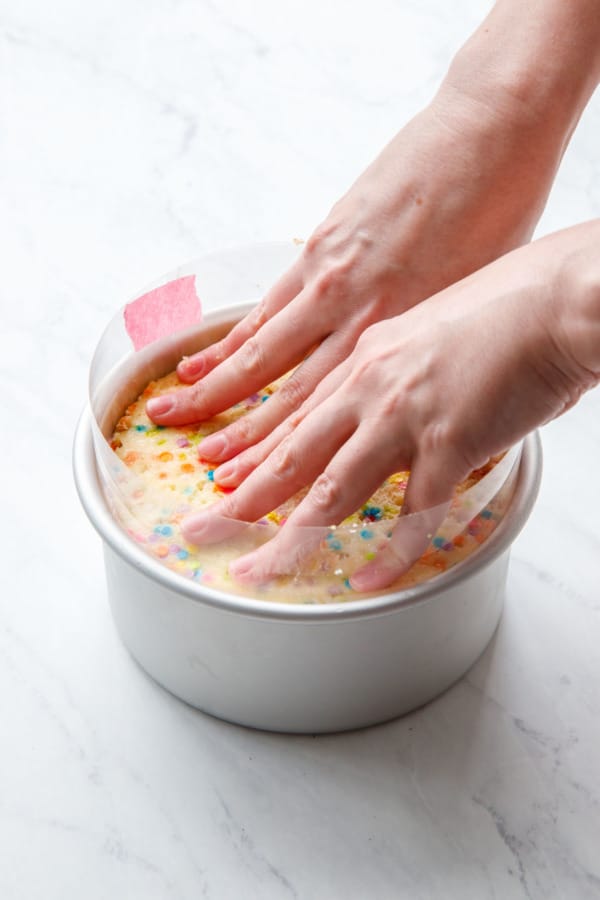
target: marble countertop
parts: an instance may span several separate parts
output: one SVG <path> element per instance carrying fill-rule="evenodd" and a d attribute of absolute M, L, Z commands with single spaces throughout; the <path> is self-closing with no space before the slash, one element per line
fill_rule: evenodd
<path fill-rule="evenodd" d="M 1 411 L 15 433 L 2 447 L 0 638 L 0 896 L 5 900 L 176 900 L 258 898 L 461 900 L 600 897 L 600 476 L 600 393 L 592 392 L 568 415 L 544 429 L 545 473 L 537 507 L 513 548 L 504 617 L 490 646 L 466 677 L 435 702 L 397 722 L 346 735 L 293 737 L 244 730 L 196 712 L 157 687 L 133 662 L 117 637 L 107 605 L 100 543 L 81 510 L 71 481 L 70 450 L 76 419 L 85 401 L 87 369 L 95 342 L 117 308 L 152 278 L 205 251 L 244 242 L 305 236 L 383 144 L 431 96 L 451 55 L 490 6 L 478 0 L 404 2 L 245 3 L 240 0 L 108 0 L 93 7 L 72 0 L 0 2 Z M 564 161 L 538 233 L 600 215 L 600 96 L 589 105 Z"/>

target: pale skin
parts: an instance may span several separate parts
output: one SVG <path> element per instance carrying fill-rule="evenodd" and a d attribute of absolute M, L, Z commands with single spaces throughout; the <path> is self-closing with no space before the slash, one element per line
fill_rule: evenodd
<path fill-rule="evenodd" d="M 243 581 L 259 580 L 281 568 L 284 531 L 289 525 L 333 525 L 355 510 L 393 470 L 411 468 L 405 509 L 416 512 L 444 503 L 467 472 L 572 405 L 600 376 L 600 222 L 585 223 L 528 245 L 568 140 L 600 76 L 600 17 L 596 0 L 537 0 L 529 4 L 507 0 L 497 3 L 481 27 L 458 54 L 433 102 L 403 129 L 335 207 L 309 240 L 300 258 L 251 313 L 223 341 L 179 364 L 178 373 L 191 387 L 148 405 L 148 412 L 158 424 L 183 424 L 213 415 L 301 363 L 286 387 L 254 413 L 202 444 L 203 456 L 219 464 L 214 479 L 237 489 L 209 513 L 190 517 L 184 528 L 187 538 L 199 543 L 207 539 L 214 516 L 254 521 L 307 484 L 313 486 L 277 538 L 231 566 L 232 575 Z M 377 590 L 392 582 L 415 558 L 390 547 L 351 579 L 357 590 Z"/>

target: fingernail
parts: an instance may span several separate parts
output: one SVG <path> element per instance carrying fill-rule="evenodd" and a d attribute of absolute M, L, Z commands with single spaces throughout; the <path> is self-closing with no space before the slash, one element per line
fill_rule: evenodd
<path fill-rule="evenodd" d="M 211 459 L 217 458 L 224 454 L 227 446 L 227 440 L 222 434 L 213 434 L 203 439 L 199 448 L 199 452 L 202 458 Z"/>
<path fill-rule="evenodd" d="M 252 571 L 254 564 L 254 554 L 248 554 L 248 555 L 232 561 L 229 566 L 229 571 L 232 576 L 236 578 L 241 578 L 247 575 Z"/>
<path fill-rule="evenodd" d="M 193 544 L 202 543 L 202 539 L 205 538 L 208 532 L 208 526 L 209 520 L 206 514 L 199 513 L 199 514 L 186 518 L 182 523 L 182 532 L 186 540 Z"/>
<path fill-rule="evenodd" d="M 149 416 L 153 418 L 156 416 L 161 416 L 171 411 L 174 406 L 174 402 L 171 395 L 163 395 L 149 400 L 146 405 L 146 410 Z"/>
<path fill-rule="evenodd" d="M 355 590 L 360 592 L 368 590 L 373 581 L 373 572 L 358 571 L 351 576 L 349 580 L 351 587 Z"/>
<path fill-rule="evenodd" d="M 197 513 L 186 518 L 182 523 L 182 530 L 185 538 L 191 543 L 204 545 L 219 543 L 223 541 L 230 541 L 244 534 L 248 528 L 249 523 L 225 516 L 218 512 L 220 504 L 212 507 L 209 511 Z"/>
<path fill-rule="evenodd" d="M 203 359 L 191 357 L 192 358 L 185 359 L 180 362 L 177 367 L 177 373 L 186 377 L 195 377 L 201 375 L 205 367 Z"/>
<path fill-rule="evenodd" d="M 232 482 L 235 482 L 238 467 L 235 462 L 227 462 L 216 469 L 213 475 L 214 479 L 218 484 L 226 486 Z"/>
<path fill-rule="evenodd" d="M 393 582 L 397 576 L 394 570 L 385 566 L 374 564 L 376 565 L 367 566 L 354 573 L 350 578 L 350 584 L 353 589 L 360 592 L 366 592 L 383 589 Z"/>

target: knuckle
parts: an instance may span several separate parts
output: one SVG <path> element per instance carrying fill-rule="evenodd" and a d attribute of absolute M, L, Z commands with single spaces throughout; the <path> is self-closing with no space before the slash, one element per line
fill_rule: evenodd
<path fill-rule="evenodd" d="M 420 430 L 418 442 L 418 454 L 421 459 L 427 459 L 433 464 L 439 460 L 439 466 L 444 472 L 446 478 L 453 482 L 457 482 L 461 480 L 472 470 L 487 461 L 486 453 L 482 454 L 477 441 L 473 441 L 462 423 L 454 419 L 441 419 L 433 422 L 426 422 Z"/>
<path fill-rule="evenodd" d="M 199 404 L 203 398 L 205 393 L 205 388 L 204 384 L 201 380 L 196 382 L 184 391 L 179 392 L 181 398 L 187 406 L 195 406 Z"/>
<path fill-rule="evenodd" d="M 236 457 L 237 470 L 242 479 L 256 469 L 263 459 L 264 455 L 260 450 L 259 446 L 255 445 L 239 453 Z"/>
<path fill-rule="evenodd" d="M 355 356 L 360 355 L 369 344 L 373 336 L 371 328 L 365 328 L 358 336 L 355 345 Z"/>
<path fill-rule="evenodd" d="M 290 416 L 281 424 L 282 436 L 282 440 L 291 438 L 297 426 L 305 416 L 299 411 L 297 411 Z"/>
<path fill-rule="evenodd" d="M 370 347 L 373 341 L 377 341 L 381 336 L 385 336 L 385 323 L 381 322 L 375 322 L 367 325 L 359 334 L 356 341 L 355 348 L 357 352 L 363 352 L 365 349 Z"/>
<path fill-rule="evenodd" d="M 271 453 L 271 472 L 278 478 L 284 480 L 294 479 L 298 475 L 299 463 L 298 457 L 291 443 L 290 439 L 286 439 Z"/>
<path fill-rule="evenodd" d="M 250 416 L 244 416 L 231 425 L 228 430 L 228 435 L 235 444 L 239 444 L 254 443 L 255 429 Z"/>
<path fill-rule="evenodd" d="M 235 519 L 239 517 L 238 505 L 236 501 L 235 495 L 230 495 L 219 501 L 218 515 L 223 518 L 228 518 Z"/>
<path fill-rule="evenodd" d="M 292 433 L 306 417 L 307 413 L 306 409 L 302 406 L 291 413 L 285 423 L 286 433 Z"/>
<path fill-rule="evenodd" d="M 207 354 L 213 364 L 219 364 L 227 357 L 227 344 L 228 338 L 226 338 L 214 344 L 208 349 Z"/>
<path fill-rule="evenodd" d="M 377 387 L 379 395 L 384 387 L 378 383 L 378 375 L 381 370 L 379 362 L 375 359 L 371 357 L 362 357 L 358 356 L 355 361 L 350 375 L 348 380 L 356 389 L 367 386 Z"/>
<path fill-rule="evenodd" d="M 304 250 L 304 255 L 309 258 L 316 256 L 320 251 L 328 236 L 329 230 L 325 224 L 326 223 L 321 223 L 313 232 L 305 243 Z"/>
<path fill-rule="evenodd" d="M 448 455 L 448 450 L 460 445 L 463 440 L 463 430 L 461 425 L 457 422 L 453 423 L 449 420 L 438 420 L 425 423 L 422 428 L 419 444 L 422 449 L 422 453 L 432 457 Z"/>
<path fill-rule="evenodd" d="M 241 321 L 215 346 L 217 349 L 218 362 L 222 362 L 231 357 L 242 344 L 245 337 L 245 332 L 243 326 L 244 320 Z"/>
<path fill-rule="evenodd" d="M 395 422 L 402 413 L 402 411 L 407 409 L 405 398 L 402 392 L 395 393 L 383 396 L 380 400 L 380 407 L 378 411 L 380 417 L 383 422 Z"/>
<path fill-rule="evenodd" d="M 279 391 L 280 402 L 284 404 L 285 408 L 291 411 L 298 409 L 306 398 L 306 390 L 299 376 L 293 374 L 282 386 Z"/>
<path fill-rule="evenodd" d="M 329 265 L 327 269 L 316 278 L 315 287 L 317 295 L 321 298 L 338 298 L 348 290 L 348 284 L 352 268 L 352 264 L 347 260 L 340 260 Z"/>
<path fill-rule="evenodd" d="M 326 471 L 316 479 L 311 490 L 311 500 L 314 506 L 318 511 L 325 512 L 329 512 L 333 515 L 340 503 L 342 491 L 341 487 L 336 478 Z"/>
<path fill-rule="evenodd" d="M 261 300 L 258 304 L 248 315 L 248 324 L 250 329 L 254 332 L 258 331 L 266 322 L 268 318 L 266 304 L 265 300 Z"/>
<path fill-rule="evenodd" d="M 243 374 L 254 376 L 260 375 L 263 371 L 265 367 L 265 362 L 263 350 L 261 345 L 257 338 L 253 336 L 248 339 L 240 349 L 239 354 L 238 365 Z"/>

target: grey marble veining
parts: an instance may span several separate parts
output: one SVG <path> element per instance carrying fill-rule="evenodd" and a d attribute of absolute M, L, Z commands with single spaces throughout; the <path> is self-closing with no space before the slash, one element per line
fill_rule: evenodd
<path fill-rule="evenodd" d="M 139 670 L 118 641 L 106 602 L 100 545 L 77 504 L 70 472 L 70 445 L 76 418 L 85 400 L 88 361 L 101 331 L 119 305 L 153 277 L 206 250 L 243 242 L 305 236 L 394 131 L 430 97 L 451 55 L 490 5 L 471 0 L 449 5 L 437 0 L 290 4 L 161 0 L 98 4 L 0 0 L 0 244 L 2 251 L 0 363 L 2 421 L 16 425 L 10 444 L 1 441 L 2 466 L 0 633 L 0 896 L 5 900 L 138 900 L 309 898 L 313 900 L 503 900 L 600 898 L 600 395 L 595 391 L 567 416 L 544 429 L 545 473 L 538 505 L 513 550 L 505 613 L 493 642 L 467 676 L 437 701 L 399 721 L 353 734 L 317 738 L 270 735 L 244 730 L 201 715 L 167 695 Z M 600 215 L 599 98 L 587 109 L 563 163 L 539 233 Z"/>

